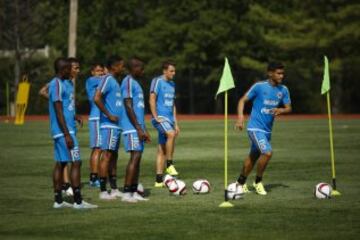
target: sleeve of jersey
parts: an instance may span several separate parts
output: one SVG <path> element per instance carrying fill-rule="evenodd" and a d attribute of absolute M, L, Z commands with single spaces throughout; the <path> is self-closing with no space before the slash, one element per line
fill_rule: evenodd
<path fill-rule="evenodd" d="M 154 78 L 152 81 L 150 91 L 150 93 L 154 93 L 158 95 L 159 89 L 159 80 L 158 78 Z"/>
<path fill-rule="evenodd" d="M 133 90 L 132 82 L 131 78 L 126 78 L 124 81 L 122 89 L 122 94 L 123 98 L 132 98 L 133 96 L 132 92 Z"/>
<path fill-rule="evenodd" d="M 290 104 L 291 102 L 290 95 L 289 91 L 287 87 L 284 87 L 284 96 L 282 100 L 283 104 Z"/>
<path fill-rule="evenodd" d="M 249 100 L 250 100 L 254 99 L 257 93 L 258 85 L 259 84 L 255 84 L 247 91 L 246 95 Z"/>
<path fill-rule="evenodd" d="M 109 90 L 110 88 L 110 84 L 109 77 L 104 77 L 106 78 L 103 78 L 97 88 L 98 91 L 99 89 L 102 94 L 106 94 Z"/>
<path fill-rule="evenodd" d="M 48 88 L 50 100 L 53 102 L 60 101 L 62 101 L 62 97 L 63 87 L 61 83 L 58 79 L 57 79 L 50 84 L 49 85 L 49 90 Z"/>
<path fill-rule="evenodd" d="M 176 99 L 176 85 L 177 84 L 173 83 L 174 89 L 174 99 Z"/>

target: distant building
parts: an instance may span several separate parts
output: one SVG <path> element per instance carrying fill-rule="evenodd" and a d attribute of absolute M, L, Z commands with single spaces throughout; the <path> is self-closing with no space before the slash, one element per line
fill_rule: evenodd
<path fill-rule="evenodd" d="M 25 48 L 21 50 L 22 59 L 23 58 L 36 57 L 40 57 L 49 58 L 50 52 L 50 47 L 47 45 L 46 44 L 44 48 L 34 49 Z M 14 57 L 15 53 L 15 51 L 13 50 L 1 50 L 0 48 L 0 57 L 3 58 L 10 58 Z"/>

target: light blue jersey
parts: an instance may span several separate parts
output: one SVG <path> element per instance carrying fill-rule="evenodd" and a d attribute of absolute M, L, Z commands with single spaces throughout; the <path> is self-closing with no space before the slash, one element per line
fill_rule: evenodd
<path fill-rule="evenodd" d="M 246 94 L 249 100 L 253 101 L 253 104 L 250 119 L 247 126 L 247 131 L 261 131 L 267 133 L 271 133 L 274 119 L 274 117 L 272 109 L 276 108 L 283 104 L 290 104 L 291 102 L 289 92 L 286 86 L 282 85 L 272 86 L 268 80 L 260 82 L 254 84 Z"/>
<path fill-rule="evenodd" d="M 91 76 L 93 77 L 89 77 L 86 81 L 86 90 L 90 106 L 90 109 L 89 120 L 99 120 L 100 116 L 100 111 L 98 107 L 96 105 L 94 101 L 94 98 L 96 90 L 101 80 L 101 77 L 99 76 Z"/>
<path fill-rule="evenodd" d="M 130 98 L 132 99 L 133 103 L 133 109 L 136 116 L 136 119 L 143 129 L 145 129 L 145 125 L 144 114 L 145 109 L 144 100 L 144 96 L 142 88 L 138 82 L 130 75 L 128 75 L 122 80 L 121 87 L 121 91 L 123 99 Z M 120 121 L 120 124 L 123 130 L 123 134 L 125 134 L 131 132 L 136 132 L 135 128 L 131 122 L 127 114 L 125 107 L 123 109 L 122 117 Z"/>
<path fill-rule="evenodd" d="M 122 101 L 120 88 L 119 84 L 115 78 L 110 74 L 108 74 L 104 76 L 99 84 L 97 89 L 101 91 L 102 96 L 104 105 L 110 114 L 116 116 L 120 119 L 121 119 L 121 115 L 123 106 Z M 100 113 L 100 128 L 111 128 L 120 129 L 119 122 L 115 123 L 110 121 L 107 116 L 103 113 Z"/>
<path fill-rule="evenodd" d="M 75 134 L 76 132 L 75 114 L 74 93 L 74 87 L 72 81 L 68 80 L 62 80 L 56 77 L 50 81 L 48 90 L 49 94 L 49 111 L 51 134 L 54 139 L 64 136 L 64 135 L 57 120 L 54 103 L 61 100 L 62 106 L 63 114 L 65 121 L 65 123 L 68 129 L 70 134 Z"/>
<path fill-rule="evenodd" d="M 159 76 L 159 77 L 153 79 L 151 84 L 150 93 L 155 93 L 156 95 L 156 108 L 158 116 L 159 117 L 164 118 L 168 120 L 172 123 L 174 123 L 174 111 L 175 89 L 175 84 L 173 81 L 169 81 L 165 80 L 163 76 Z"/>

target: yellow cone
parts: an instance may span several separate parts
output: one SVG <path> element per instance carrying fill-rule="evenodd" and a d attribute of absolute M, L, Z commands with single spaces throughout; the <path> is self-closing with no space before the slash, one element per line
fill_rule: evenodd
<path fill-rule="evenodd" d="M 342 194 L 340 192 L 336 190 L 332 190 L 331 192 L 331 196 L 339 196 Z"/>
<path fill-rule="evenodd" d="M 219 207 L 224 208 L 229 208 L 235 206 L 228 201 L 225 201 L 219 205 Z"/>

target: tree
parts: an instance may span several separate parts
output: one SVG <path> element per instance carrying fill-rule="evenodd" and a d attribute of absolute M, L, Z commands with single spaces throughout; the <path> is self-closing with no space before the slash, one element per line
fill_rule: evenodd
<path fill-rule="evenodd" d="M 15 90 L 20 80 L 24 58 L 31 59 L 37 48 L 44 46 L 42 26 L 43 26 L 41 15 L 37 11 L 38 1 L 32 0 L 3 0 L 0 6 L 0 34 L 1 38 L 0 43 L 1 49 L 14 51 L 14 80 L 12 90 L 13 96 L 15 94 Z"/>

